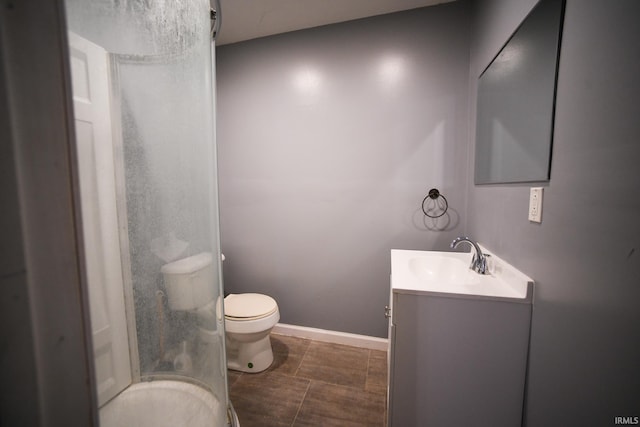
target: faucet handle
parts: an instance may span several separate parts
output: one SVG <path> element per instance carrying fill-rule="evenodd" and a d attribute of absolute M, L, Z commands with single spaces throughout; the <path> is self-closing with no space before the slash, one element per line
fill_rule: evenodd
<path fill-rule="evenodd" d="M 493 271 L 493 261 L 490 254 L 480 254 L 482 255 L 477 255 L 473 258 L 472 263 L 472 269 L 476 271 L 477 273 L 482 274 L 491 274 Z"/>
<path fill-rule="evenodd" d="M 494 274 L 495 272 L 495 264 L 494 260 L 491 256 L 490 254 L 484 254 L 485 258 L 485 274 Z"/>

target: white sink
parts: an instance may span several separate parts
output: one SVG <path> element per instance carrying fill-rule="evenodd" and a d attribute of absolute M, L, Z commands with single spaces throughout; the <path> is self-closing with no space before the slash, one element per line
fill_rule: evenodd
<path fill-rule="evenodd" d="M 413 257 L 408 260 L 408 267 L 411 273 L 419 280 L 436 285 L 439 283 L 444 284 L 470 284 L 479 282 L 479 275 L 469 269 L 469 263 L 467 259 L 460 259 L 460 257 L 442 255 L 435 253 L 426 256 L 422 255 Z"/>
<path fill-rule="evenodd" d="M 391 261 L 392 287 L 394 291 L 414 293 L 441 293 L 490 297 L 520 299 L 530 299 L 533 282 L 530 278 L 482 247 L 483 253 L 491 254 L 491 259 L 495 267 L 492 274 L 482 275 L 469 269 L 472 253 L 402 250 L 395 249 L 391 251 Z"/>

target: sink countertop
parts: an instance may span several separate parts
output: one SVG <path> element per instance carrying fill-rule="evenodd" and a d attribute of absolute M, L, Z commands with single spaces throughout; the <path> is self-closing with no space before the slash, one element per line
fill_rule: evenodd
<path fill-rule="evenodd" d="M 491 255 L 491 259 L 495 267 L 492 274 L 482 275 L 469 269 L 473 253 L 409 250 L 391 249 L 391 261 L 392 291 L 401 293 L 424 294 L 437 294 L 449 296 L 518 300 L 523 303 L 532 301 L 533 280 L 485 248 L 481 246 L 483 253 Z"/>

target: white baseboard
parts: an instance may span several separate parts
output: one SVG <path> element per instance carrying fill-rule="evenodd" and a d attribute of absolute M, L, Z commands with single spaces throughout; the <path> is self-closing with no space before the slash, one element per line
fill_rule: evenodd
<path fill-rule="evenodd" d="M 272 333 L 310 339 L 324 342 L 340 344 L 376 350 L 386 351 L 388 348 L 388 339 L 328 330 L 300 326 L 278 323 L 273 328 Z"/>

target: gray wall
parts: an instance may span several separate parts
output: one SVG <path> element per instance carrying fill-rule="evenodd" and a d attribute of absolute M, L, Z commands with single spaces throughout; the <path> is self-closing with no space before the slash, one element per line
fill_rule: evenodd
<path fill-rule="evenodd" d="M 0 426 L 85 426 L 98 425 L 93 367 L 88 314 L 82 310 L 88 305 L 80 255 L 77 250 L 82 243 L 75 229 L 79 211 L 74 207 L 75 194 L 72 151 L 73 125 L 70 112 L 69 73 L 66 57 L 67 43 L 61 1 L 35 0 L 0 6 L 0 183 L 0 324 Z"/>
<path fill-rule="evenodd" d="M 390 248 L 443 249 L 462 231 L 461 218 L 465 201 L 464 187 L 467 179 L 468 29 L 466 3 L 455 3 L 312 29 L 220 47 L 217 53 L 219 166 L 222 249 L 228 259 L 224 263 L 226 292 L 263 292 L 277 299 L 283 323 L 385 337 L 388 329 L 382 310 L 389 298 Z M 450 202 L 448 215 L 436 221 L 425 221 L 419 206 L 430 187 L 438 187 Z"/>
<path fill-rule="evenodd" d="M 0 154 L 0 206 L 4 207 L 0 211 L 0 279 L 0 311 L 2 318 L 0 324 L 0 346 L 2 356 L 0 360 L 0 382 L 3 386 L 0 395 L 0 424 L 29 425 L 37 425 L 39 421 L 39 412 L 36 404 L 30 406 L 21 404 L 37 396 L 37 381 L 35 367 L 34 343 L 31 338 L 33 334 L 29 309 L 27 272 L 22 235 L 23 235 L 19 206 L 19 192 L 14 149 L 9 116 L 8 94 L 5 87 L 8 82 L 5 78 L 4 67 L 0 67 Z M 5 385 L 10 384 L 16 388 L 11 389 Z"/>
<path fill-rule="evenodd" d="M 545 185 L 542 224 L 529 223 L 527 219 L 529 185 L 474 186 L 469 179 L 467 232 L 530 275 L 536 282 L 531 343 L 526 422 L 530 426 L 573 425 L 614 425 L 614 416 L 639 416 L 640 376 L 640 238 L 640 88 L 637 80 L 640 73 L 640 27 L 637 22 L 640 11 L 640 1 L 567 0 L 559 73 L 555 130 L 550 183 Z M 470 76 L 471 130 L 474 126 L 476 78 L 536 1 L 489 0 L 477 3 L 479 8 L 474 11 Z"/>

